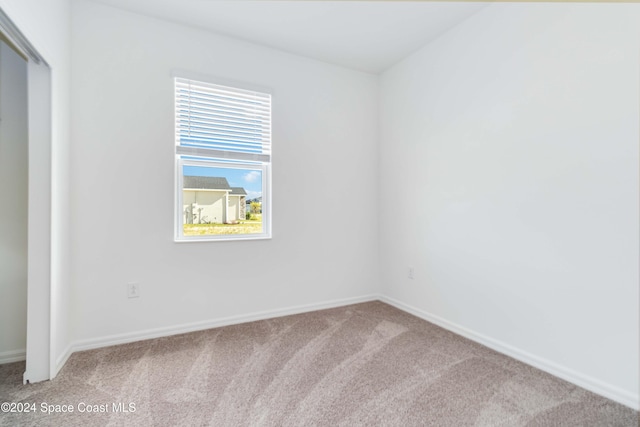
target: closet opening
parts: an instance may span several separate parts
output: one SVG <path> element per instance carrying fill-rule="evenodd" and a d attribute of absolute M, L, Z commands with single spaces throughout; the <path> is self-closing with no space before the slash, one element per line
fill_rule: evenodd
<path fill-rule="evenodd" d="M 0 363 L 25 362 L 24 383 L 50 379 L 52 373 L 51 340 L 55 330 L 51 322 L 51 253 L 52 115 L 51 67 L 5 12 L 0 8 Z"/>

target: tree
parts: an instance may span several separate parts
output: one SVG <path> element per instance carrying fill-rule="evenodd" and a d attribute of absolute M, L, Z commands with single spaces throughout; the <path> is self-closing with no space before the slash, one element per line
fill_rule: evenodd
<path fill-rule="evenodd" d="M 259 202 L 252 201 L 250 204 L 250 210 L 252 214 L 257 214 L 261 213 L 261 203 Z"/>

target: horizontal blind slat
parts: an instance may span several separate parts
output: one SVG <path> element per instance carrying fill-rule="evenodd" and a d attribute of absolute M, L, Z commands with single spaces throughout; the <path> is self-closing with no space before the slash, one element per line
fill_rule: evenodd
<path fill-rule="evenodd" d="M 201 97 L 185 94 L 180 94 L 178 97 L 178 103 L 186 108 L 191 108 L 194 106 L 214 106 L 218 108 L 223 108 L 240 113 L 254 114 L 255 113 L 266 113 L 270 110 L 269 107 L 263 104 L 252 104 L 216 98 L 211 98 Z"/>
<path fill-rule="evenodd" d="M 220 139 L 208 138 L 206 136 L 198 135 L 193 135 L 188 137 L 180 137 L 181 144 L 188 144 L 196 142 L 201 145 L 217 145 L 221 147 L 229 146 L 230 148 L 239 147 L 251 147 L 255 150 L 262 150 L 264 145 L 253 142 L 245 140 L 228 138 L 224 139 Z"/>
<path fill-rule="evenodd" d="M 223 117 L 205 116 L 191 114 L 193 115 L 180 115 L 176 117 L 179 127 L 188 127 L 190 123 L 196 123 L 200 126 L 208 126 L 217 127 L 238 129 L 259 131 L 264 132 L 271 129 L 267 122 L 244 122 L 235 120 L 233 121 L 227 120 Z"/>
<path fill-rule="evenodd" d="M 204 148 L 179 146 L 176 149 L 176 154 L 181 155 L 211 158 L 218 158 L 236 160 L 241 160 L 257 162 L 270 162 L 270 155 L 266 154 L 236 152 L 232 153 L 224 150 L 219 150 Z"/>
<path fill-rule="evenodd" d="M 267 99 L 271 97 L 270 93 L 266 93 L 252 90 L 248 90 L 232 87 L 225 86 L 182 78 L 176 78 L 176 87 L 189 89 L 193 88 L 197 90 L 207 91 L 228 94 L 233 96 L 260 99 Z"/>
<path fill-rule="evenodd" d="M 182 149 L 199 150 L 200 155 L 221 157 L 226 158 L 250 157 L 251 161 L 270 161 L 271 127 L 271 95 L 262 93 L 201 82 L 195 82 L 189 79 L 175 78 L 176 117 L 176 133 L 177 153 Z M 255 156 L 262 156 L 257 160 Z"/>

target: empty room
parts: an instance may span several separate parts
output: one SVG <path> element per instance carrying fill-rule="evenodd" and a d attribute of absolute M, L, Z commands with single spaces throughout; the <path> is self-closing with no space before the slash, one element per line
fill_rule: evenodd
<path fill-rule="evenodd" d="M 0 0 L 0 426 L 138 425 L 143 426 L 637 426 L 640 420 L 640 3 L 620 1 L 439 1 Z"/>

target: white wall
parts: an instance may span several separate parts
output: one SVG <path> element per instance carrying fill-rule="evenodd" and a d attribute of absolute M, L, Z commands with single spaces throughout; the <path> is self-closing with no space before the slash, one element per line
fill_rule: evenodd
<path fill-rule="evenodd" d="M 229 204 L 228 208 L 229 210 L 228 217 L 228 221 L 237 221 L 246 219 L 245 215 L 241 215 L 242 211 L 240 206 L 245 206 L 246 204 L 244 197 L 240 196 L 229 196 L 228 199 Z"/>
<path fill-rule="evenodd" d="M 223 223 L 225 220 L 225 197 L 227 193 L 224 191 L 206 191 L 184 190 L 183 193 L 182 221 L 183 225 L 188 217 L 187 211 L 191 215 L 196 215 L 190 223 L 200 223 L 206 221 L 217 223 Z M 194 204 L 197 204 L 196 208 L 192 209 Z"/>
<path fill-rule="evenodd" d="M 26 350 L 27 318 L 27 277 L 28 161 L 27 101 L 27 63 L 4 42 L 0 42 L 0 363 L 24 359 Z"/>
<path fill-rule="evenodd" d="M 381 260 L 383 264 L 384 293 L 400 304 L 514 354 L 632 406 L 638 406 L 639 353 L 638 275 L 639 243 L 638 181 L 640 8 L 636 5 L 570 4 L 493 4 L 381 75 L 381 121 L 380 176 L 381 194 L 393 193 L 393 200 L 409 200 L 407 209 L 398 210 L 396 203 L 381 203 Z M 407 279 L 407 266 L 415 267 L 415 280 Z"/>
<path fill-rule="evenodd" d="M 47 230 L 47 236 L 33 236 L 40 241 L 50 241 L 50 245 L 42 248 L 29 248 L 30 254 L 33 249 L 40 258 L 44 257 L 50 260 L 50 271 L 34 272 L 39 273 L 47 279 L 41 288 L 29 288 L 29 301 L 34 300 L 43 308 L 36 311 L 29 309 L 29 340 L 38 341 L 38 350 L 27 354 L 27 367 L 38 358 L 46 361 L 37 360 L 38 372 L 47 372 L 44 376 L 37 374 L 38 379 L 43 379 L 55 374 L 65 353 L 70 341 L 70 314 L 69 221 L 68 171 L 69 166 L 70 32 L 70 0 L 0 0 L 0 6 L 43 56 L 51 67 L 51 118 L 52 136 L 51 147 L 30 146 L 30 158 L 39 158 L 49 167 L 32 170 L 29 177 L 35 190 L 33 194 L 45 194 L 51 200 L 41 200 L 43 204 L 51 206 L 51 214 L 42 214 L 39 227 Z M 45 129 L 34 129 L 34 131 L 44 133 Z"/>
<path fill-rule="evenodd" d="M 343 215 L 344 200 L 375 200 L 376 168 L 377 78 L 372 76 L 88 2 L 72 3 L 73 102 L 73 134 L 71 202 L 75 337 L 83 344 L 100 342 L 106 336 L 143 333 L 149 329 L 166 328 L 226 317 L 361 296 L 371 293 L 377 259 L 377 218 L 374 210 L 362 215 Z M 273 240 L 200 243 L 174 243 L 174 153 L 173 68 L 273 88 Z M 126 298 L 125 283 L 139 280 L 142 297 L 132 300 Z M 105 207 L 87 212 L 86 204 L 98 202 Z M 308 208 L 301 209 L 304 199 L 309 201 Z M 144 211 L 153 202 L 153 212 Z"/>
<path fill-rule="evenodd" d="M 636 5 L 493 5 L 381 76 L 380 154 L 375 153 L 377 117 L 376 78 L 230 39 L 84 2 L 73 3 L 73 147 L 69 146 L 69 6 L 67 0 L 0 0 L 2 7 L 53 66 L 53 95 L 51 347 L 54 361 L 62 362 L 71 337 L 83 341 L 262 311 L 359 296 L 377 290 L 377 206 L 380 206 L 380 252 L 385 295 L 540 362 L 619 400 L 637 401 L 638 379 L 638 38 Z M 269 87 L 274 90 L 274 238 L 265 242 L 173 243 L 173 116 L 171 70 L 176 68 Z M 367 215 L 344 215 L 342 200 L 353 200 L 354 193 L 374 206 Z M 125 282 L 141 281 L 142 298 L 126 300 Z M 97 193 L 105 207 L 88 216 L 84 205 Z M 393 202 L 378 201 L 375 184 L 379 160 L 381 194 L 393 194 Z M 208 266 L 229 265 L 229 273 L 211 279 Z M 152 201 L 163 214 L 146 216 L 137 210 Z M 405 279 L 408 265 L 415 266 L 416 280 Z M 309 209 L 300 210 L 300 197 L 312 201 Z M 407 209 L 395 209 L 401 200 L 407 201 Z M 72 181 L 68 178 L 70 153 Z"/>

